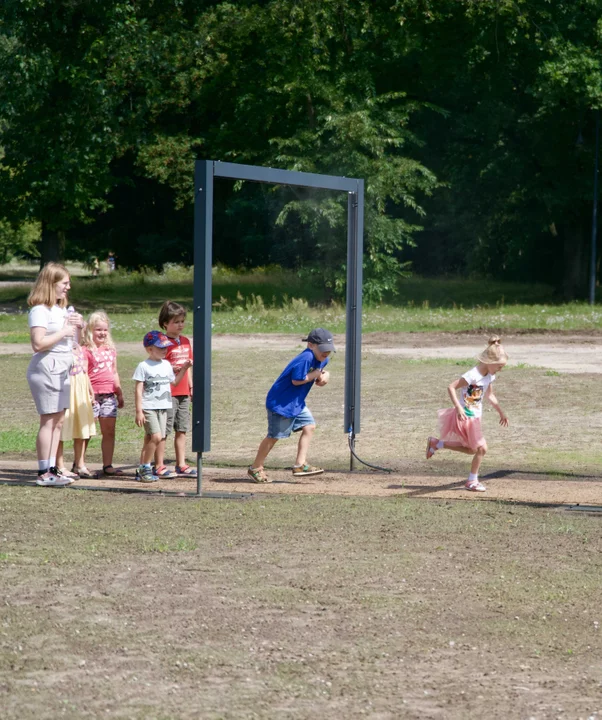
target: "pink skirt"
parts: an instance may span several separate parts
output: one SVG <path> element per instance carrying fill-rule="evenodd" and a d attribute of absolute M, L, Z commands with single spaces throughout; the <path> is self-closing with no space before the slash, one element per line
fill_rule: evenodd
<path fill-rule="evenodd" d="M 452 442 L 456 442 L 476 452 L 478 448 L 486 443 L 485 439 L 482 433 L 480 418 L 468 418 L 462 421 L 458 419 L 455 407 L 438 411 L 439 431 L 439 436 L 442 441 Z"/>

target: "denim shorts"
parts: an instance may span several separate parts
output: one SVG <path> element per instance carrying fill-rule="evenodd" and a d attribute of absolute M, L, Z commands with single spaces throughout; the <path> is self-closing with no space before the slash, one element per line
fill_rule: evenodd
<path fill-rule="evenodd" d="M 315 421 L 309 409 L 306 406 L 299 415 L 291 418 L 274 413 L 268 409 L 267 411 L 268 425 L 268 430 L 267 437 L 274 439 L 281 439 L 288 438 L 292 432 L 300 431 L 304 426 L 311 425 L 315 425 Z"/>

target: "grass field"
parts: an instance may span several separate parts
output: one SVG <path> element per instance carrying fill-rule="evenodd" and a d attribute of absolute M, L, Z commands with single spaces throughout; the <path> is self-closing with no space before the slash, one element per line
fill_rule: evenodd
<path fill-rule="evenodd" d="M 597 331 L 602 323 L 602 308 L 581 303 L 558 303 L 550 286 L 461 279 L 424 280 L 418 277 L 400 281 L 398 295 L 379 305 L 364 306 L 362 321 L 364 332 L 462 332 L 468 329 L 501 332 L 512 330 L 563 331 Z M 344 332 L 346 317 L 345 306 L 325 300 L 324 288 L 308 286 L 295 273 L 269 268 L 243 273 L 216 267 L 213 280 L 213 330 L 217 333 L 306 333 L 312 326 L 323 325 L 337 333 Z M 75 266 L 70 301 L 85 314 L 100 307 L 110 313 L 116 340 L 138 340 L 147 329 L 156 325 L 158 310 L 165 299 L 172 299 L 192 309 L 192 269 L 168 266 L 162 274 L 146 272 L 132 273 L 119 272 L 91 279 L 80 266 Z M 2 287 L 0 283 L 0 306 L 8 309 L 0 313 L 0 342 L 27 342 L 28 332 L 21 313 L 26 310 L 27 285 Z M 0 279 L 31 279 L 35 274 L 35 267 L 8 266 L 4 273 L 0 270 Z"/>
<path fill-rule="evenodd" d="M 600 594 L 602 590 L 602 544 L 598 517 L 569 517 L 557 512 L 492 504 L 306 497 L 256 498 L 251 501 L 186 501 L 1 487 L 0 575 L 3 587 L 0 608 L 0 702 L 5 720 L 37 718 L 297 718 L 562 718 L 595 717 L 600 707 Z"/>
<path fill-rule="evenodd" d="M 597 441 L 602 425 L 602 398 L 599 392 L 599 376 L 593 374 L 571 375 L 549 373 L 546 369 L 526 366 L 505 368 L 495 389 L 513 424 L 506 430 L 496 424 L 497 415 L 489 407 L 484 414 L 491 448 L 486 461 L 486 468 L 514 467 L 546 473 L 578 472 L 596 475 L 602 462 L 602 445 Z M 436 430 L 436 410 L 449 404 L 445 386 L 472 365 L 470 359 L 450 361 L 439 359 L 417 361 L 365 352 L 362 362 L 362 431 L 357 442 L 371 463 L 425 472 L 422 461 L 424 438 Z M 289 349 L 246 349 L 214 352 L 213 366 L 212 409 L 212 446 L 206 461 L 218 465 L 247 465 L 253 457 L 258 443 L 265 433 L 263 408 L 266 391 L 295 350 L 294 342 Z M 37 418 L 25 377 L 29 355 L 0 356 L 3 370 L 13 380 L 5 387 L 0 412 L 0 445 L 3 457 L 31 457 L 37 431 Z M 310 406 L 319 420 L 315 441 L 321 462 L 334 470 L 348 467 L 348 452 L 343 427 L 343 398 L 344 358 L 341 353 L 332 360 L 332 378 L 329 387 L 312 390 Z M 118 415 L 116 461 L 129 464 L 135 462 L 141 443 L 140 429 L 134 425 L 133 370 L 143 356 L 130 347 L 118 356 L 127 407 Z M 429 472 L 463 476 L 466 465 L 464 458 L 451 453 L 429 467 Z M 291 443 L 278 443 L 271 457 L 271 464 L 281 468 L 291 464 Z M 91 440 L 89 456 L 94 463 L 100 461 L 100 441 L 98 437 Z"/>
<path fill-rule="evenodd" d="M 196 500 L 0 486 L 0 718 L 10 720 L 111 717 L 140 720 L 330 719 L 467 718 L 596 718 L 602 714 L 600 659 L 601 654 L 599 598 L 602 590 L 602 517 L 500 502 L 465 502 L 259 494 L 240 500 Z M 483 419 L 490 448 L 483 472 L 528 471 L 563 482 L 578 474 L 598 477 L 601 458 L 602 401 L 598 374 L 562 374 L 524 365 L 503 370 L 495 390 L 512 424 L 501 429 L 490 409 Z M 363 458 L 419 477 L 424 473 L 462 479 L 469 465 L 463 456 L 440 453 L 427 464 L 423 458 L 425 437 L 436 429 L 436 408 L 447 405 L 446 385 L 472 365 L 470 358 L 415 361 L 366 349 L 362 359 L 362 427 L 357 450 Z M 297 348 L 289 346 L 214 351 L 212 449 L 204 458 L 206 465 L 246 466 L 265 432 L 263 400 L 272 381 Z M 4 383 L 0 414 L 1 459 L 33 459 L 37 419 L 24 376 L 30 354 L 0 355 Z M 255 332 L 252 317 L 263 317 L 261 329 L 300 332 L 317 323 L 339 330 L 341 308 L 317 309 L 310 303 L 282 299 L 280 310 L 243 299 L 226 301 L 214 316 L 217 331 L 222 317 L 241 332 Z M 330 386 L 312 390 L 309 405 L 319 421 L 310 459 L 335 470 L 349 466 L 343 419 L 344 353 L 333 357 Z M 474 323 L 497 317 L 518 324 L 521 311 L 501 304 L 491 308 L 382 307 L 366 309 L 365 325 L 412 323 Z M 133 421 L 133 369 L 144 354 L 132 345 L 120 347 L 119 366 L 127 403 L 118 420 L 116 463 L 135 464 L 142 438 Z M 145 309 L 114 315 L 116 338 L 137 340 L 153 323 L 160 292 Z M 540 314 L 528 304 L 524 323 L 559 317 L 558 328 L 598 321 L 586 306 L 543 306 Z M 1 341 L 28 341 L 23 315 L 0 318 Z M 270 468 L 290 467 L 295 449 L 293 440 L 278 444 L 270 457 Z M 100 462 L 99 438 L 91 440 L 89 461 Z"/>

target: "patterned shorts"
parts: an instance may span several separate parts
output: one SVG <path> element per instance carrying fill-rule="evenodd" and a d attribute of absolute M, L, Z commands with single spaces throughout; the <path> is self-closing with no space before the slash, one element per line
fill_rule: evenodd
<path fill-rule="evenodd" d="M 110 393 L 106 394 L 95 394 L 94 399 L 93 406 L 94 418 L 116 418 L 117 414 L 117 399 L 115 393 Z"/>

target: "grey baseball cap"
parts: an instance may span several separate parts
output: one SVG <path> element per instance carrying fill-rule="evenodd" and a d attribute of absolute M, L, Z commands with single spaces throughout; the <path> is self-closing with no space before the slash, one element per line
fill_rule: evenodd
<path fill-rule="evenodd" d="M 309 333 L 307 337 L 302 339 L 305 342 L 310 342 L 316 345 L 321 352 L 330 352 L 328 351 L 337 352 L 333 342 L 332 334 L 324 328 L 316 328 Z"/>

